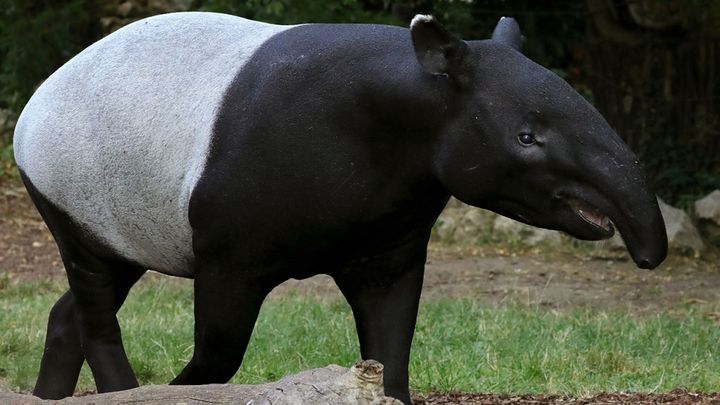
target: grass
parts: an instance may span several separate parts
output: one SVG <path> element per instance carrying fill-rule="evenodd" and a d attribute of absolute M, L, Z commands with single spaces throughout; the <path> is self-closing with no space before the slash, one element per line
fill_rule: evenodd
<path fill-rule="evenodd" d="M 466 391 L 508 393 L 559 393 L 583 395 L 604 391 L 668 391 L 678 387 L 704 391 L 720 391 L 720 328 L 700 312 L 690 310 L 681 317 L 662 314 L 640 318 L 621 313 L 586 309 L 562 313 L 535 307 L 491 307 L 469 300 L 442 300 L 421 303 L 410 368 L 412 388 L 418 391 Z M 350 365 L 357 360 L 359 351 L 350 309 L 344 302 L 299 295 L 287 295 L 268 300 L 263 308 L 242 367 L 232 381 L 236 383 L 260 383 L 305 369 L 332 364 Z M 192 291 L 188 282 L 150 280 L 136 287 L 119 315 L 128 352 L 141 384 L 165 384 L 181 369 L 192 353 Z M 59 282 L 7 283 L 0 284 L 0 376 L 15 390 L 30 390 L 34 382 L 44 339 L 46 316 L 53 302 L 65 289 Z M 92 379 L 85 366 L 79 385 L 79 389 L 93 389 Z"/>

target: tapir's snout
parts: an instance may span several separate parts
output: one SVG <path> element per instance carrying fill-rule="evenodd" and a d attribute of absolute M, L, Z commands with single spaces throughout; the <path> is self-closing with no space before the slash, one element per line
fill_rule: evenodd
<path fill-rule="evenodd" d="M 616 229 L 620 233 L 634 262 L 641 268 L 650 269 L 657 267 L 665 258 L 667 253 L 667 239 L 664 221 L 655 196 L 642 184 L 628 184 L 627 171 L 613 176 L 606 176 L 604 180 L 599 176 L 569 187 L 563 187 L 553 199 L 559 203 L 554 210 L 557 223 L 554 227 L 562 230 L 577 238 L 587 240 L 600 240 L 612 237 Z"/>
<path fill-rule="evenodd" d="M 640 201 L 638 205 L 631 206 L 627 213 L 621 213 L 622 217 L 618 219 L 616 224 L 634 261 L 639 268 L 648 269 L 654 269 L 663 262 L 667 255 L 668 243 L 665 225 L 656 197 L 652 194 L 652 201 Z"/>
<path fill-rule="evenodd" d="M 657 267 L 664 259 L 664 256 L 663 258 L 655 261 L 653 261 L 650 259 L 640 259 L 637 263 L 638 267 L 644 269 L 653 269 Z"/>
<path fill-rule="evenodd" d="M 667 255 L 667 238 L 665 232 L 664 226 L 652 234 L 648 235 L 648 239 L 643 246 L 633 249 L 628 244 L 628 248 L 634 261 L 639 268 L 646 269 L 653 269 L 660 265 L 663 262 Z"/>
<path fill-rule="evenodd" d="M 653 269 L 660 265 L 663 262 L 667 255 L 667 239 L 665 235 L 660 236 L 662 237 L 655 237 L 650 246 L 646 249 L 644 249 L 639 252 L 634 252 L 629 246 L 631 256 L 638 267 L 644 269 Z"/>
<path fill-rule="evenodd" d="M 615 227 L 620 233 L 633 260 L 639 268 L 654 269 L 667 257 L 668 244 L 665 223 L 655 194 L 647 184 L 646 177 L 636 157 L 614 132 L 611 135 L 614 152 L 607 155 L 613 157 L 604 162 L 595 160 L 596 169 L 594 173 L 594 185 L 601 195 L 600 207 L 609 217 Z"/>
<path fill-rule="evenodd" d="M 555 195 L 560 195 L 566 209 L 556 206 L 561 229 L 581 239 L 597 240 L 611 237 L 616 229 L 620 233 L 631 256 L 639 268 L 654 269 L 666 258 L 668 246 L 665 224 L 655 193 L 648 184 L 647 177 L 637 157 L 623 141 L 596 109 L 558 78 L 550 77 L 547 82 L 557 82 L 557 111 L 564 102 L 567 106 L 564 113 L 557 113 L 556 131 L 565 136 L 547 137 L 547 167 L 558 179 Z"/>

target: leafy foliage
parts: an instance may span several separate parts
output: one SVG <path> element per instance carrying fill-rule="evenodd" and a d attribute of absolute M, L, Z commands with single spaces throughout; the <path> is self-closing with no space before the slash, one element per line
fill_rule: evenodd
<path fill-rule="evenodd" d="M 100 37 L 99 18 L 101 7 L 101 0 L 0 0 L 0 90 L 0 109 L 6 109 L 9 113 L 7 119 L 0 120 L 0 176 L 16 174 L 12 156 L 12 130 L 9 124 L 15 120 L 37 86 L 63 63 Z"/>
<path fill-rule="evenodd" d="M 252 0 L 241 2 L 230 0 L 201 0 L 199 10 L 223 12 L 261 21 L 282 24 L 294 24 L 312 22 L 331 22 L 351 23 L 355 22 L 396 24 L 400 22 L 391 15 L 391 0 L 371 0 L 367 1 L 353 0 L 329 1 L 302 0 L 298 1 L 284 0 Z"/>
<path fill-rule="evenodd" d="M 0 58 L 3 62 L 0 66 L 0 108 L 8 108 L 17 114 L 28 100 L 35 88 L 40 83 L 64 62 L 100 37 L 99 19 L 101 7 L 100 0 L 42 0 L 38 1 L 12 0 L 0 0 Z"/>

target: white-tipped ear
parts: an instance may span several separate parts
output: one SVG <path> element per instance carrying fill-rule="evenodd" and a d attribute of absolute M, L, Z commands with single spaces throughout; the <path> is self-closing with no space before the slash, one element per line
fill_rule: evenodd
<path fill-rule="evenodd" d="M 493 31 L 491 39 L 498 42 L 502 43 L 515 49 L 521 51 L 523 39 L 519 25 L 514 18 L 508 17 L 501 17 Z"/>
<path fill-rule="evenodd" d="M 416 15 L 412 20 L 410 26 L 411 35 L 416 56 L 419 63 L 426 72 L 437 75 L 444 75 L 453 76 L 459 74 L 457 71 L 466 52 L 467 45 L 461 40 L 454 36 L 431 15 Z"/>

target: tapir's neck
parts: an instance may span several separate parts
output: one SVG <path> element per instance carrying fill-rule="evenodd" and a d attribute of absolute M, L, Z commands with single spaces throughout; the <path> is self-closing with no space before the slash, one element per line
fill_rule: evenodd
<path fill-rule="evenodd" d="M 421 69 L 412 50 L 402 46 L 384 54 L 385 63 L 368 63 L 361 74 L 372 79 L 358 90 L 358 99 L 366 106 L 372 128 L 370 132 L 394 138 L 406 149 L 404 164 L 415 164 L 418 175 L 434 178 L 434 162 L 439 144 L 443 142 L 442 138 L 447 126 L 459 112 L 464 101 L 464 94 L 453 87 L 448 77 L 426 73 Z"/>
<path fill-rule="evenodd" d="M 418 222 L 420 217 L 429 218 L 430 226 L 449 196 L 433 175 L 433 154 L 447 114 L 453 110 L 446 79 L 423 73 L 416 60 L 407 30 L 393 27 L 310 25 L 297 27 L 279 34 L 258 49 L 235 79 L 215 125 L 217 135 L 213 142 L 207 169 L 219 175 L 231 173 L 232 182 L 224 185 L 228 195 L 244 197 L 267 193 L 264 187 L 282 188 L 294 198 L 280 201 L 274 212 L 293 213 L 296 207 L 302 207 L 301 217 L 313 218 L 313 213 L 306 207 L 316 207 L 319 215 L 330 215 L 351 222 L 391 216 L 405 218 L 409 224 Z M 248 171 L 260 172 L 263 182 L 247 182 L 243 180 Z M 233 201 L 234 206 L 247 206 L 246 201 Z M 227 151 L 234 151 L 231 159 Z"/>

